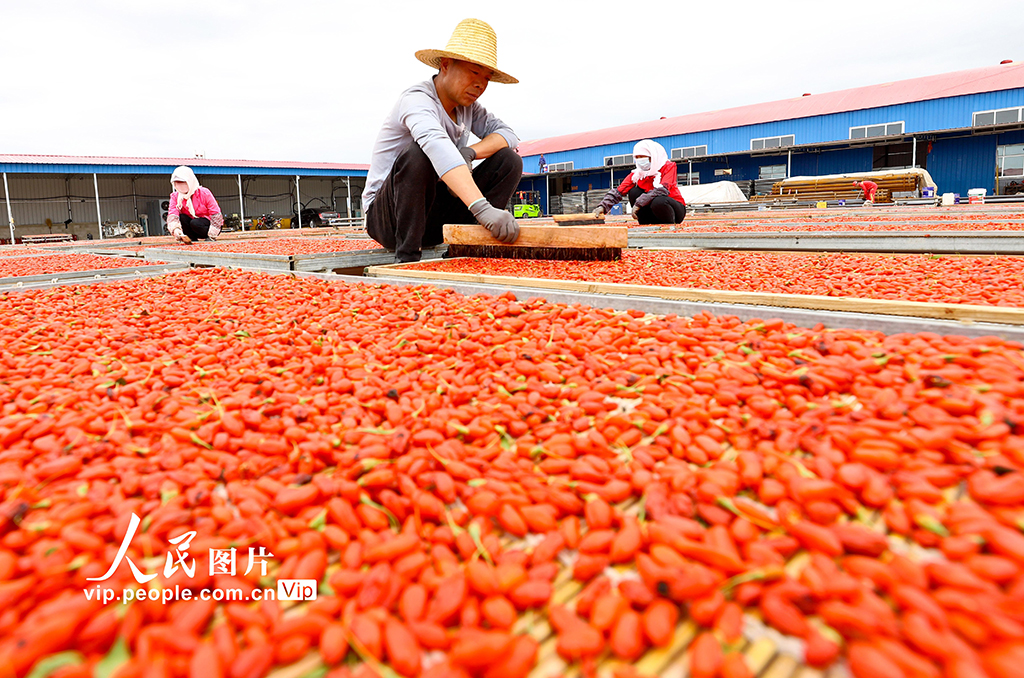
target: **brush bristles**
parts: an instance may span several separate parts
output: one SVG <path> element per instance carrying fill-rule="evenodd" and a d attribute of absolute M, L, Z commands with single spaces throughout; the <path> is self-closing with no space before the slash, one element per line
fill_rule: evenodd
<path fill-rule="evenodd" d="M 605 220 L 583 219 L 571 220 L 557 221 L 555 225 L 560 226 L 589 225 L 589 226 L 598 225 L 603 225 Z"/>
<path fill-rule="evenodd" d="M 505 246 L 449 244 L 446 257 L 499 258 L 518 259 L 593 261 L 609 261 L 620 260 L 622 250 L 618 248 L 573 248 L 551 247 L 525 247 Z"/>

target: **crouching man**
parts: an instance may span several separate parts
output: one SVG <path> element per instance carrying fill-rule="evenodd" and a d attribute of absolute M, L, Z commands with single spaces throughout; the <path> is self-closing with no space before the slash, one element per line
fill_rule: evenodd
<path fill-rule="evenodd" d="M 512 129 L 477 102 L 491 81 L 511 84 L 519 81 L 496 68 L 496 35 L 489 25 L 473 18 L 459 22 L 445 50 L 421 50 L 414 55 L 422 62 L 439 70 L 435 76 L 404 91 L 377 136 L 362 200 L 368 235 L 384 247 L 396 252 L 396 262 L 420 261 L 422 248 L 442 244 L 444 223 L 481 223 L 501 242 L 512 243 L 518 238 L 519 229 L 513 215 L 504 209 L 520 181 L 523 161 L 514 150 L 519 142 Z M 480 140 L 470 145 L 470 132 Z M 483 160 L 474 169 L 473 160 Z"/>

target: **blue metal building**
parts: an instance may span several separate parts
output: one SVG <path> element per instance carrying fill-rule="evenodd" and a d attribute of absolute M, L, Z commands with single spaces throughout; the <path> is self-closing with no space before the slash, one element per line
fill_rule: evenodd
<path fill-rule="evenodd" d="M 621 181 L 632 168 L 632 149 L 635 142 L 648 137 L 661 143 L 679 165 L 679 184 L 689 181 L 702 184 L 724 179 L 738 181 L 833 174 L 915 166 L 927 169 L 942 192 L 966 194 L 970 188 L 986 188 L 991 195 L 1024 192 L 1024 62 L 1006 62 L 994 66 L 754 105 L 525 142 L 518 147 L 526 168 L 519 190 L 540 192 L 540 205 L 547 205 L 549 195 L 606 188 Z"/>

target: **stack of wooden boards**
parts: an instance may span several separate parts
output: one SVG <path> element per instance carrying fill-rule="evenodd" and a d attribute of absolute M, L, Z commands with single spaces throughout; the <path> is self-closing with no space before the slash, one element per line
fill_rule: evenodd
<path fill-rule="evenodd" d="M 822 178 L 790 179 L 775 183 L 770 194 L 751 197 L 752 202 L 792 201 L 809 202 L 843 200 L 857 200 L 863 197 L 862 190 L 853 185 L 854 179 L 850 177 L 820 177 Z M 878 190 L 875 199 L 876 204 L 892 202 L 892 194 L 903 192 L 913 192 L 922 188 L 919 175 L 889 174 L 880 172 L 876 175 L 858 177 L 858 180 L 870 180 L 878 184 Z"/>

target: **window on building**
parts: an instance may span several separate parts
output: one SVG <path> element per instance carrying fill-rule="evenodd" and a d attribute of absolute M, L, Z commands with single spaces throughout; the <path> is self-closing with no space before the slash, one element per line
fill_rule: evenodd
<path fill-rule="evenodd" d="M 1007 110 L 995 111 L 995 124 L 1007 124 L 1016 123 L 1021 120 L 1021 109 L 1005 109 Z"/>
<path fill-rule="evenodd" d="M 568 162 L 555 163 L 551 163 L 547 165 L 547 172 L 556 172 L 569 171 L 574 169 L 574 161 L 566 161 Z"/>
<path fill-rule="evenodd" d="M 1016 107 L 989 111 L 975 112 L 973 115 L 973 126 L 985 126 L 1016 123 L 1024 120 L 1024 108 Z"/>
<path fill-rule="evenodd" d="M 775 165 L 761 166 L 759 172 L 759 179 L 781 179 L 786 178 L 786 164 L 781 164 L 779 165 Z"/>
<path fill-rule="evenodd" d="M 677 148 L 671 149 L 670 156 L 672 160 L 676 160 L 687 159 L 695 157 L 702 157 L 707 155 L 707 145 L 702 145 L 700 146 L 696 146 L 681 148 Z"/>
<path fill-rule="evenodd" d="M 996 194 L 1001 195 L 1024 195 L 1024 144 L 1017 144 L 1013 145 L 1003 145 L 997 147 L 997 177 Z"/>
<path fill-rule="evenodd" d="M 855 127 L 850 127 L 850 139 L 861 139 L 886 136 L 900 135 L 904 135 L 904 121 L 884 123 Z"/>
<path fill-rule="evenodd" d="M 783 135 L 783 136 L 764 138 L 751 139 L 750 150 L 762 150 L 776 148 L 781 148 L 795 145 L 795 135 Z"/>
<path fill-rule="evenodd" d="M 873 169 L 902 168 L 911 167 L 914 162 L 913 143 L 906 143 L 881 145 L 873 147 Z M 919 166 L 923 166 L 927 155 L 924 148 L 920 148 L 917 160 Z"/>
<path fill-rule="evenodd" d="M 677 185 L 681 186 L 690 185 L 699 185 L 700 181 L 699 172 L 695 172 L 689 173 L 685 171 L 677 172 Z"/>
<path fill-rule="evenodd" d="M 634 158 L 632 154 L 627 154 L 629 155 L 609 156 L 604 158 L 604 166 L 608 167 L 630 165 L 634 164 Z"/>
<path fill-rule="evenodd" d="M 989 111 L 985 112 L 975 112 L 973 115 L 973 126 L 986 126 L 993 125 L 995 121 L 995 111 Z"/>

